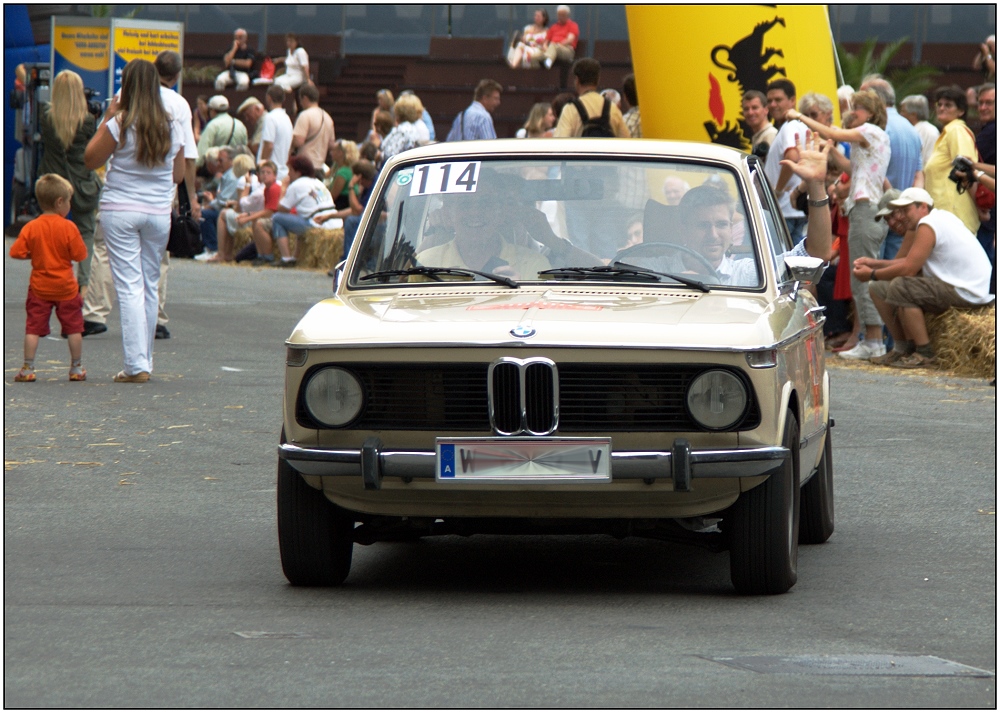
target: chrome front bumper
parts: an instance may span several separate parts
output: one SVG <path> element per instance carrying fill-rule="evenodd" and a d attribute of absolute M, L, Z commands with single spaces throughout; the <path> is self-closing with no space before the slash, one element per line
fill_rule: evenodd
<path fill-rule="evenodd" d="M 766 475 L 784 464 L 789 455 L 788 449 L 783 447 L 762 447 L 692 450 L 686 439 L 677 438 L 670 451 L 627 451 L 611 452 L 611 480 L 641 479 L 645 480 L 672 479 L 675 491 L 690 491 L 692 478 L 730 478 Z M 410 479 L 435 479 L 436 455 L 434 451 L 406 451 L 386 449 L 377 437 L 366 440 L 361 449 L 338 449 L 304 448 L 289 444 L 279 445 L 279 458 L 286 461 L 299 473 L 315 476 L 361 476 L 366 490 L 379 490 L 383 476 Z"/>

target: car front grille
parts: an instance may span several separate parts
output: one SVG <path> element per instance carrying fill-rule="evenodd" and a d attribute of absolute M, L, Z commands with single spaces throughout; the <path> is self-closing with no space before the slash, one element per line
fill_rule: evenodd
<path fill-rule="evenodd" d="M 364 406 L 360 415 L 345 428 L 364 430 L 521 433 L 565 435 L 592 432 L 659 432 L 703 430 L 689 417 L 686 406 L 687 387 L 698 374 L 711 367 L 705 365 L 605 364 L 550 363 L 545 360 L 513 360 L 502 360 L 494 365 L 470 363 L 407 364 L 393 363 L 336 363 L 360 378 L 364 392 Z M 746 384 L 751 402 L 743 419 L 731 430 L 748 430 L 760 425 L 760 411 L 750 382 L 740 370 L 731 370 Z M 304 405 L 303 391 L 311 373 L 323 365 L 311 369 L 302 383 L 295 414 L 300 425 L 311 428 L 324 428 L 313 420 Z"/>

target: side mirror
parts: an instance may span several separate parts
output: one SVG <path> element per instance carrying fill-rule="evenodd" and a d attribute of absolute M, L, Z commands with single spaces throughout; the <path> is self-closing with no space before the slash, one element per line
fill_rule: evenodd
<path fill-rule="evenodd" d="M 792 282 L 797 282 L 803 285 L 814 284 L 818 283 L 829 263 L 817 257 L 787 256 L 784 260 L 790 274 Z"/>
<path fill-rule="evenodd" d="M 334 283 L 334 293 L 340 288 L 342 282 L 347 261 L 345 259 L 336 264 L 333 269 Z"/>

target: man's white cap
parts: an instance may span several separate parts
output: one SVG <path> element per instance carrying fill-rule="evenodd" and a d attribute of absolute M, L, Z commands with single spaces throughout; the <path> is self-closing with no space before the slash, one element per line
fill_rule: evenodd
<path fill-rule="evenodd" d="M 223 112 L 228 111 L 229 107 L 229 103 L 226 97 L 222 95 L 216 95 L 211 97 L 208 103 L 208 107 L 213 110 Z"/>
<path fill-rule="evenodd" d="M 557 6 L 557 13 L 560 12 L 564 11 L 568 14 L 571 14 L 571 9 L 568 5 L 562 4 Z"/>
<path fill-rule="evenodd" d="M 889 202 L 889 205 L 895 207 L 903 207 L 915 203 L 923 203 L 932 208 L 934 204 L 934 201 L 930 194 L 924 189 L 915 187 L 911 187 L 904 190 L 897 199 Z"/>

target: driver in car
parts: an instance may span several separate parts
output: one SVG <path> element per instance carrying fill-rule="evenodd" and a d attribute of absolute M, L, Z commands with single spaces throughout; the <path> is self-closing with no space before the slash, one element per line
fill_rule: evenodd
<path fill-rule="evenodd" d="M 734 259 L 727 253 L 733 242 L 734 201 L 724 187 L 709 183 L 691 189 L 685 193 L 679 205 L 687 247 L 701 256 L 702 260 L 678 250 L 672 256 L 641 260 L 644 266 L 665 273 L 686 272 L 710 276 L 712 281 L 722 285 L 743 286 L 755 286 L 759 284 L 756 262 L 752 257 Z M 807 136 L 805 144 L 798 143 L 800 155 L 798 162 L 787 160 L 781 162 L 786 165 L 807 184 L 810 201 L 822 204 L 828 200 L 825 187 L 827 146 L 814 136 Z M 778 257 L 779 264 L 788 256 L 812 256 L 828 260 L 831 246 L 831 235 L 829 209 L 810 210 L 806 239 Z M 707 273 L 709 266 L 716 274 Z"/>
<path fill-rule="evenodd" d="M 451 241 L 419 252 L 416 257 L 420 265 L 430 267 L 463 267 L 515 279 L 535 279 L 538 272 L 549 269 L 552 264 L 536 249 L 506 240 L 502 228 L 508 219 L 504 214 L 504 203 L 500 196 L 494 197 L 482 190 L 484 181 L 479 182 L 480 190 L 470 194 L 451 194 L 447 196 L 442 210 L 450 212 L 454 237 Z"/>

